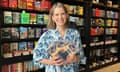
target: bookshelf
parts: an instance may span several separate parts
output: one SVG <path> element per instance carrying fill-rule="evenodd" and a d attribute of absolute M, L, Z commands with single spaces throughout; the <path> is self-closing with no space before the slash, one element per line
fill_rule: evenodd
<path fill-rule="evenodd" d="M 118 43 L 119 39 L 119 32 L 118 34 L 119 26 L 119 19 L 118 17 L 120 12 L 119 9 L 117 1 L 107 0 L 91 0 L 90 5 L 90 10 L 91 8 L 89 15 L 90 19 L 89 17 L 90 23 L 89 22 L 90 26 L 89 24 L 90 31 L 90 35 L 89 42 L 90 49 L 88 49 L 89 51 L 89 56 L 88 60 L 89 68 L 90 70 L 94 70 L 105 66 L 110 65 L 114 63 L 117 63 L 119 60 L 119 41 Z M 112 5 L 108 5 L 109 3 L 111 4 L 112 2 Z M 115 4 L 115 8 L 114 6 Z"/>
<path fill-rule="evenodd" d="M 47 30 L 46 27 L 46 26 L 48 19 L 49 10 L 51 3 L 50 1 L 41 1 L 42 6 L 40 9 L 38 3 L 40 3 L 40 1 L 28 0 L 30 1 L 26 0 L 25 1 L 24 3 L 22 0 L 1 0 L 0 3 L 0 14 L 1 12 L 0 19 L 1 17 L 0 24 L 0 71 L 3 72 L 8 72 L 8 70 L 12 72 L 15 71 L 26 72 L 30 72 L 34 71 L 35 72 L 39 71 L 44 72 L 44 68 L 42 69 L 39 68 L 34 66 L 32 61 L 32 57 L 33 49 L 35 46 L 35 45 L 41 34 Z M 37 3 L 37 7 L 36 4 L 33 3 Z M 19 4 L 23 3 L 22 4 L 22 5 Z M 28 6 L 31 5 L 33 6 Z M 47 6 L 46 4 L 47 2 Z"/>
<path fill-rule="evenodd" d="M 51 4 L 55 2 L 62 2 L 67 8 L 69 12 L 70 17 L 70 21 L 74 22 L 77 24 L 77 28 L 80 32 L 82 41 L 82 43 L 87 59 L 87 64 L 85 65 L 80 65 L 80 72 L 86 72 L 93 71 L 100 68 L 116 63 L 120 60 L 120 53 L 119 55 L 120 50 L 119 46 L 120 46 L 120 20 L 119 15 L 120 17 L 120 10 L 119 6 L 120 6 L 119 0 L 93 0 L 50 0 Z M 42 33 L 46 31 L 46 27 L 47 21 L 47 16 L 49 13 L 49 7 L 46 9 L 43 3 L 42 9 L 38 6 L 33 6 L 37 4 L 39 5 L 40 3 L 39 1 L 35 1 L 31 0 L 24 3 L 33 3 L 34 5 L 26 7 L 22 6 L 25 4 L 21 5 L 19 5 L 23 2 L 20 2 L 21 0 L 15 0 L 20 3 L 17 7 L 16 2 L 12 5 L 11 3 L 9 7 L 9 2 L 6 2 L 9 0 L 1 0 L 0 9 L 0 19 L 0 45 L 1 45 L 0 50 L 0 70 L 7 69 L 5 68 L 12 67 L 11 70 L 15 70 L 13 67 L 17 65 L 20 67 L 23 65 L 24 69 L 20 72 L 35 72 L 39 71 L 44 72 L 44 69 L 34 68 L 32 64 L 32 50 L 37 42 L 38 38 Z M 8 46 L 8 48 L 12 48 L 9 46 L 12 45 L 19 47 L 19 43 L 21 44 L 25 44 L 24 46 L 27 48 L 19 49 L 16 51 L 10 52 L 9 50 L 11 50 L 15 48 L 9 49 L 8 49 L 8 53 L 7 57 L 3 55 L 3 45 Z M 13 20 L 17 18 L 14 16 L 16 18 L 13 18 L 14 13 L 18 13 L 23 16 L 22 13 L 27 13 L 28 17 L 24 17 L 29 21 L 25 23 L 23 18 L 22 20 L 23 22 L 21 23 L 21 15 L 18 19 L 20 20 Z M 23 34 L 19 31 L 25 28 L 27 34 L 26 38 L 25 38 L 19 34 Z M 9 21 L 5 21 L 5 12 L 7 12 Z M 11 37 L 12 33 L 15 33 L 19 35 L 16 37 L 12 36 Z M 38 17 L 39 21 L 34 19 L 34 15 L 35 16 Z M 25 67 L 28 63 L 30 67 Z M 32 32 L 34 36 L 30 35 Z M 18 43 L 18 44 L 13 45 L 14 43 Z M 33 19 L 31 20 L 30 21 L 31 16 Z M 31 67 L 33 67 L 33 70 L 31 70 Z M 32 30 L 30 33 L 28 31 Z M 36 33 L 36 32 L 40 32 L 41 33 Z M 32 41 L 32 46 L 31 44 Z M 11 45 L 12 42 L 13 44 Z M 16 54 L 17 51 L 17 56 Z"/>

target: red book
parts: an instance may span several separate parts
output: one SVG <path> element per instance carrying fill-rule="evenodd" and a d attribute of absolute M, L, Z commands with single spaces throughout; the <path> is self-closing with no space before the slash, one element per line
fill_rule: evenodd
<path fill-rule="evenodd" d="M 95 16 L 99 16 L 100 14 L 100 10 L 97 8 L 96 7 Z"/>
<path fill-rule="evenodd" d="M 9 5 L 8 4 L 8 0 L 0 0 L 0 6 L 4 7 L 8 7 Z"/>
<path fill-rule="evenodd" d="M 17 63 L 15 64 L 11 64 L 11 72 L 17 72 Z"/>
<path fill-rule="evenodd" d="M 9 0 L 9 7 L 13 8 L 17 8 L 17 4 L 19 2 L 16 0 Z"/>
<path fill-rule="evenodd" d="M 4 65 L 3 67 L 2 65 L 2 72 L 9 72 L 8 69 L 8 65 Z"/>
<path fill-rule="evenodd" d="M 97 35 L 96 34 L 96 29 L 95 28 L 91 28 L 91 36 Z"/>
<path fill-rule="evenodd" d="M 49 11 L 51 7 L 51 2 L 47 0 L 43 0 L 41 1 L 41 5 L 40 8 L 41 6 L 40 10 L 43 11 Z"/>

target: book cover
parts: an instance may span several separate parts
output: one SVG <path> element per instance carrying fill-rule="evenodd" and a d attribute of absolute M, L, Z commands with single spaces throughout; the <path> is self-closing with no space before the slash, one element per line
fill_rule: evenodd
<path fill-rule="evenodd" d="M 29 24 L 30 22 L 30 13 L 27 13 L 23 11 L 21 14 L 21 24 Z"/>
<path fill-rule="evenodd" d="M 21 51 L 27 50 L 27 42 L 19 42 L 18 45 L 18 47 L 19 45 L 18 50 Z"/>
<path fill-rule="evenodd" d="M 1 51 L 2 54 L 10 52 L 10 44 L 9 43 L 5 43 L 1 45 L 1 50 L 2 52 Z"/>
<path fill-rule="evenodd" d="M 18 0 L 18 8 L 22 9 L 26 9 L 26 0 Z"/>
<path fill-rule="evenodd" d="M 20 13 L 18 12 L 12 12 L 13 20 L 13 24 L 20 24 Z"/>
<path fill-rule="evenodd" d="M 7 24 L 11 24 L 12 22 L 12 12 L 10 11 L 4 11 L 4 23 Z"/>
<path fill-rule="evenodd" d="M 78 15 L 83 15 L 84 13 L 84 7 L 82 6 L 78 6 Z"/>
<path fill-rule="evenodd" d="M 16 0 L 9 0 L 9 7 L 13 8 L 17 8 L 17 4 L 19 2 Z"/>
<path fill-rule="evenodd" d="M 9 1 L 7 0 L 0 0 L 0 6 L 5 7 L 9 7 Z"/>
<path fill-rule="evenodd" d="M 35 36 L 35 28 L 29 27 L 28 30 L 28 38 L 34 38 Z"/>
<path fill-rule="evenodd" d="M 2 68 L 2 72 L 9 72 L 8 67 L 8 65 L 3 65 Z"/>
<path fill-rule="evenodd" d="M 17 72 L 23 72 L 24 68 L 23 70 L 23 64 L 24 63 L 21 62 L 17 63 L 17 68 L 18 66 Z"/>
<path fill-rule="evenodd" d="M 1 39 L 10 39 L 11 37 L 11 29 L 9 28 L 1 28 Z"/>
<path fill-rule="evenodd" d="M 17 72 L 17 63 L 13 63 L 15 64 L 11 64 L 11 72 Z"/>
<path fill-rule="evenodd" d="M 9 43 L 5 43 L 1 45 L 1 53 L 4 58 L 7 58 L 12 57 L 12 53 L 10 51 L 10 44 Z"/>
<path fill-rule="evenodd" d="M 47 0 L 42 0 L 40 6 L 40 10 L 43 11 L 49 11 L 51 7 L 51 2 Z"/>
<path fill-rule="evenodd" d="M 79 18 L 78 21 L 77 25 L 80 26 L 84 26 L 84 19 L 83 18 Z"/>
<path fill-rule="evenodd" d="M 12 27 L 11 30 L 11 38 L 14 40 L 19 39 L 19 28 L 16 28 Z"/>
<path fill-rule="evenodd" d="M 95 16 L 99 17 L 100 15 L 100 9 L 96 8 L 95 11 Z"/>
<path fill-rule="evenodd" d="M 44 24 L 48 24 L 48 20 L 49 16 L 50 15 L 44 14 Z"/>
<path fill-rule="evenodd" d="M 42 33 L 42 29 L 40 28 L 35 28 L 36 30 L 35 34 L 35 38 L 39 38 L 40 37 Z"/>
<path fill-rule="evenodd" d="M 34 1 L 34 6 L 35 10 L 39 10 L 40 12 L 40 6 L 41 2 L 39 1 Z"/>
<path fill-rule="evenodd" d="M 18 42 L 12 42 L 14 43 L 10 43 L 10 51 L 12 54 L 14 51 L 18 51 Z M 13 55 L 14 55 L 15 54 L 13 54 Z"/>
<path fill-rule="evenodd" d="M 37 18 L 37 14 L 35 13 L 30 13 L 30 24 L 36 24 Z"/>
<path fill-rule="evenodd" d="M 33 54 L 34 44 L 34 42 L 32 41 L 28 42 L 27 43 L 28 50 L 30 54 Z"/>
<path fill-rule="evenodd" d="M 26 4 L 26 8 L 30 10 L 33 10 L 34 6 L 33 2 L 29 1 L 27 1 Z"/>
<path fill-rule="evenodd" d="M 37 24 L 42 24 L 40 25 L 44 24 L 44 14 L 37 14 Z"/>
<path fill-rule="evenodd" d="M 20 27 L 20 39 L 26 39 L 28 35 L 28 28 L 26 27 Z"/>
<path fill-rule="evenodd" d="M 47 52 L 53 57 L 57 55 L 58 55 L 64 59 L 65 61 L 68 55 L 76 55 L 79 50 L 72 42 L 62 41 L 56 41 L 54 42 L 53 43 L 49 45 Z"/>

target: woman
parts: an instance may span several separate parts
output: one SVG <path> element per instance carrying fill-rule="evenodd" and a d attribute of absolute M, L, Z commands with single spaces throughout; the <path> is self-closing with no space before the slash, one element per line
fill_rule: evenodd
<path fill-rule="evenodd" d="M 45 72 L 76 72 L 80 69 L 78 69 L 79 63 L 81 63 L 85 64 L 85 62 L 86 58 L 85 58 L 81 43 L 80 36 L 79 32 L 78 31 L 74 29 L 68 28 L 69 20 L 69 16 L 67 10 L 64 6 L 63 4 L 58 2 L 59 3 L 55 3 L 52 7 L 50 11 L 49 21 L 47 27 L 48 27 L 48 31 L 44 32 L 40 38 L 37 45 L 34 50 L 33 57 L 33 58 L 35 65 L 37 65 L 41 67 L 45 67 Z M 48 54 L 47 50 L 48 50 L 49 45 L 56 41 L 60 41 L 58 40 L 63 40 L 69 42 L 71 42 L 76 45 L 77 48 L 79 48 L 79 53 L 78 51 L 77 55 L 71 55 L 67 56 L 66 60 L 63 59 L 59 56 L 52 57 Z M 60 71 L 59 69 L 60 66 Z"/>

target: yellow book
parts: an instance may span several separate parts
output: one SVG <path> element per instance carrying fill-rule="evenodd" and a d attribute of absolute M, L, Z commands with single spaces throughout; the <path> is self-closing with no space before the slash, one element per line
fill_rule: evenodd
<path fill-rule="evenodd" d="M 83 6 L 78 6 L 78 15 L 83 15 L 84 14 L 84 10 Z"/>

